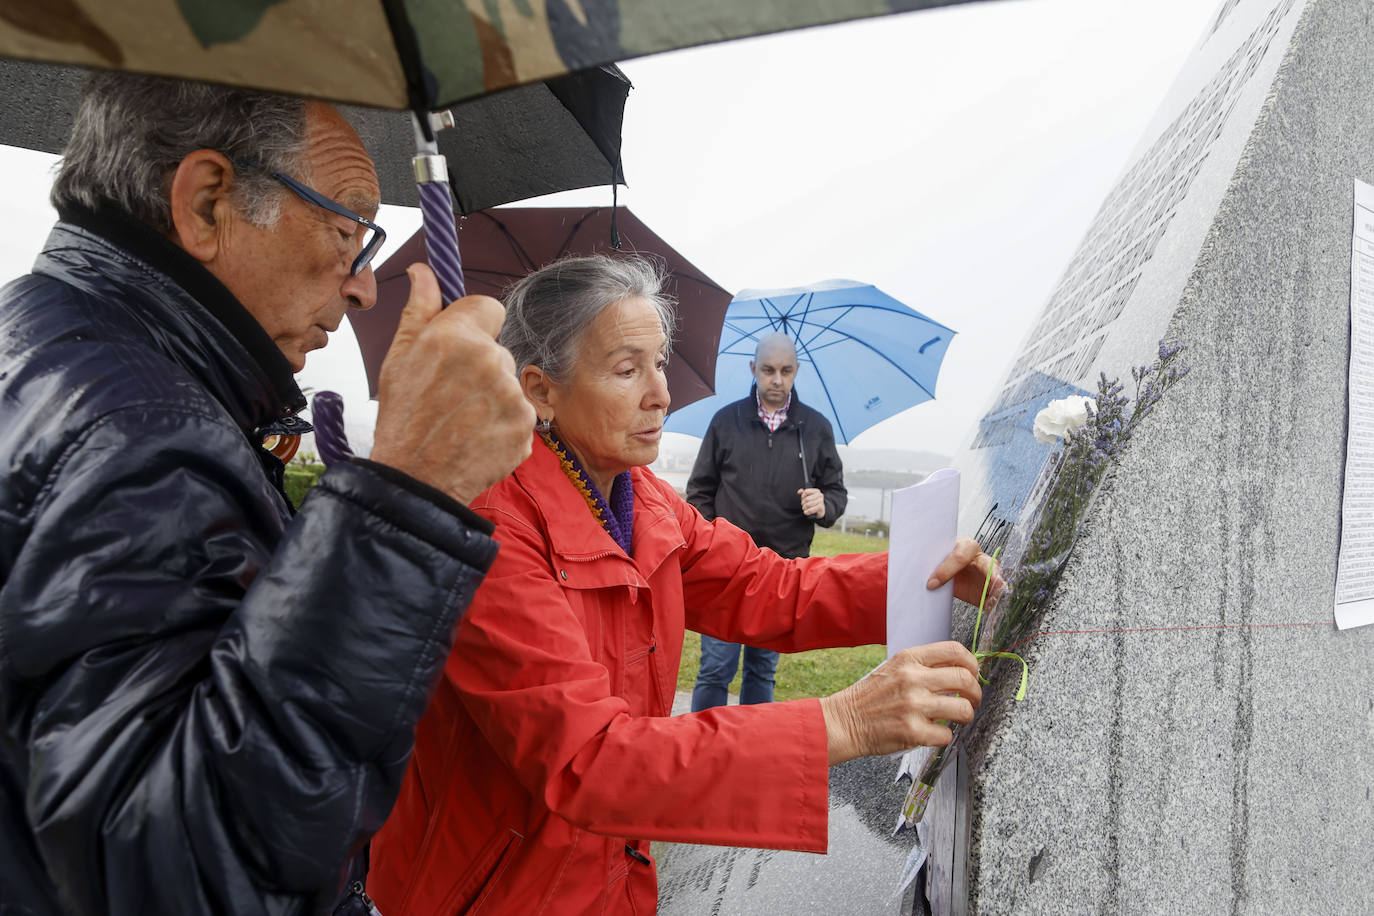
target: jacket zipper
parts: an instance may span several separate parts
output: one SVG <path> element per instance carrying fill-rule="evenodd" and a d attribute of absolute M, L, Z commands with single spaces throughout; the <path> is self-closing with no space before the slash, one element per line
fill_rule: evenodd
<path fill-rule="evenodd" d="M 368 909 L 369 916 L 381 916 L 380 912 L 376 907 L 374 902 L 365 891 L 362 881 L 354 881 L 350 889 L 352 894 L 359 897 L 363 903 Z"/>
<path fill-rule="evenodd" d="M 577 562 L 587 562 L 604 558 L 617 556 L 624 557 L 625 553 L 618 551 L 603 551 L 589 555 L 577 555 L 574 557 L 567 557 Z"/>
<path fill-rule="evenodd" d="M 648 662 L 653 689 L 655 706 L 655 710 L 663 710 L 665 706 L 659 670 L 655 658 L 648 658 Z M 651 633 L 651 643 L 646 655 L 653 656 L 656 652 L 657 645 L 656 634 Z M 671 712 L 670 708 L 666 711 Z"/>

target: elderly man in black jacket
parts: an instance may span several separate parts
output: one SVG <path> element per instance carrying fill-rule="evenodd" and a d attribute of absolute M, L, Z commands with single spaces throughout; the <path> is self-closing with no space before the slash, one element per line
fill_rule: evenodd
<path fill-rule="evenodd" d="M 686 499 L 709 520 L 722 517 L 749 533 L 756 544 L 790 558 L 809 556 L 815 525 L 832 526 L 848 504 L 842 469 L 831 426 L 823 415 L 802 403 L 793 389 L 799 365 L 793 339 L 780 332 L 761 337 L 750 365 L 755 381 L 749 396 L 717 411 L 708 427 L 687 486 Z M 692 698 L 692 711 L 724 705 L 743 652 L 742 704 L 772 702 L 777 652 L 726 642 L 703 635 L 700 667 Z"/>
<path fill-rule="evenodd" d="M 377 291 L 370 269 L 379 192 L 373 165 L 353 131 L 334 108 L 318 103 L 153 79 L 106 75 L 88 88 L 52 196 L 61 218 L 31 272 L 0 293 L 0 913 L 302 913 L 328 909 L 339 893 L 346 863 L 380 825 L 394 801 L 429 692 L 448 654 L 453 628 L 497 551 L 488 525 L 463 505 L 526 457 L 534 417 L 516 385 L 511 358 L 494 340 L 503 314 L 496 301 L 472 296 L 441 312 L 437 284 L 426 267 L 413 268 L 411 298 L 383 372 L 373 459 L 332 467 L 296 514 L 283 493 L 281 462 L 260 447 L 265 434 L 288 429 L 304 400 L 292 377 L 350 309 L 371 307 Z"/>

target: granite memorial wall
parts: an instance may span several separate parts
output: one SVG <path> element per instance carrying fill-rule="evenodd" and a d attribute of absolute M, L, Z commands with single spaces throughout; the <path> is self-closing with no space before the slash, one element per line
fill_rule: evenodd
<path fill-rule="evenodd" d="M 965 791 L 936 817 L 937 844 L 950 869 L 931 869 L 928 890 L 936 912 L 1268 913 L 1279 912 L 1369 913 L 1374 901 L 1374 627 L 1336 631 L 1333 610 L 1345 454 L 1354 181 L 1374 182 L 1374 8 L 1365 0 L 1225 0 L 1056 288 L 960 462 L 966 476 L 961 528 L 1003 541 L 1027 512 L 1029 491 L 1005 485 L 1009 467 L 1020 481 L 1038 479 L 1045 457 L 1032 451 L 1028 421 L 1059 386 L 1091 390 L 1099 373 L 1128 380 L 1130 367 L 1149 363 L 1161 338 L 1185 346 L 1191 373 L 1142 424 L 1089 514 L 1037 637 L 1018 649 L 1031 663 L 1030 694 L 1014 705 L 1006 683 L 986 701 L 966 752 Z"/>

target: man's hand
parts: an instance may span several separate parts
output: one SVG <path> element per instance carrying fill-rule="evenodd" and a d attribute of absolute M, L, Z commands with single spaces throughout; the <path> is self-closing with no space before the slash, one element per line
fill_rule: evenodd
<path fill-rule="evenodd" d="M 954 549 L 937 567 L 927 584 L 928 589 L 934 590 L 942 586 L 953 576 L 954 582 L 954 596 L 974 606 L 979 604 L 989 569 L 993 569 L 992 580 L 988 585 L 986 608 L 991 609 L 1007 588 L 1007 583 L 995 569 L 993 559 L 982 551 L 978 542 L 970 538 L 962 538 L 957 541 Z"/>
<path fill-rule="evenodd" d="M 535 414 L 519 387 L 510 353 L 495 341 L 505 314 L 499 301 L 485 296 L 466 296 L 441 311 L 438 283 L 429 266 L 415 263 L 408 270 L 412 291 L 380 373 L 378 420 L 371 459 L 402 471 L 466 504 L 508 474 L 530 454 Z"/>
<path fill-rule="evenodd" d="M 814 517 L 818 519 L 823 519 L 825 515 L 825 505 L 822 491 L 815 488 L 805 488 L 797 491 L 801 499 L 802 510 L 805 515 Z"/>
<path fill-rule="evenodd" d="M 981 700 L 981 688 L 977 678 L 978 664 L 968 649 L 956 642 L 949 641 L 905 649 L 859 682 L 821 701 L 827 735 L 829 764 L 834 765 L 856 757 L 885 754 L 921 746 L 945 746 L 953 739 L 951 729 L 941 722 L 970 723 Z"/>

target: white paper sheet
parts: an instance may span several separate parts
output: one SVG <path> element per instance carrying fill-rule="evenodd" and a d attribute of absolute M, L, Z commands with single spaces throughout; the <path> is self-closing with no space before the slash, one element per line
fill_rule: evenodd
<path fill-rule="evenodd" d="M 916 829 L 917 835 L 899 876 L 897 889 L 892 897 L 900 896 L 911 884 L 928 856 L 929 850 L 929 828 L 926 821 L 918 822 Z"/>
<path fill-rule="evenodd" d="M 1335 620 L 1339 629 L 1374 624 L 1374 187 L 1356 180 L 1354 191 L 1354 212 L 1351 265 L 1351 334 L 1346 457 L 1337 579 L 1335 593 Z"/>
<path fill-rule="evenodd" d="M 960 476 L 956 469 L 947 468 L 935 472 L 920 483 L 894 492 L 892 496 L 888 584 L 887 647 L 889 658 L 905 648 L 950 639 L 953 595 L 952 581 L 932 592 L 925 585 L 936 567 L 950 552 L 956 542 Z"/>

